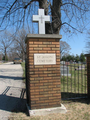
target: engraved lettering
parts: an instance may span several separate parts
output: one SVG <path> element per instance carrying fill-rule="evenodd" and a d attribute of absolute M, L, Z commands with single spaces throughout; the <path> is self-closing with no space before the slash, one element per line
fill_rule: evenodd
<path fill-rule="evenodd" d="M 34 54 L 34 65 L 45 65 L 56 64 L 56 54 Z"/>

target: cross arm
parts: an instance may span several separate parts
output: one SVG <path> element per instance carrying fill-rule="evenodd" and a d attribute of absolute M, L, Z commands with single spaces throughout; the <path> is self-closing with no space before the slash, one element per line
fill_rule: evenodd
<path fill-rule="evenodd" d="M 39 16 L 37 15 L 33 15 L 33 21 L 39 22 L 37 21 L 39 21 Z"/>
<path fill-rule="evenodd" d="M 46 15 L 44 18 L 45 22 L 48 23 L 50 22 L 50 16 Z"/>

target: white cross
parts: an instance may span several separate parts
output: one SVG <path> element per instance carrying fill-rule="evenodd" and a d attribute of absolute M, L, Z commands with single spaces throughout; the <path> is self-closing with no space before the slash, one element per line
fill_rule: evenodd
<path fill-rule="evenodd" d="M 38 15 L 33 15 L 33 21 L 39 22 L 39 34 L 45 34 L 45 22 L 49 22 L 50 20 L 50 16 L 46 15 L 44 15 L 44 9 L 38 9 Z"/>

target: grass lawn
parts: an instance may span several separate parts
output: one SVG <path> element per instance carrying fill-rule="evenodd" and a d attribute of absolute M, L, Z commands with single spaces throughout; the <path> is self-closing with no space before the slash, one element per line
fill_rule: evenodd
<path fill-rule="evenodd" d="M 78 94 L 82 95 L 87 94 L 87 77 L 86 73 L 87 75 L 86 67 L 86 65 L 84 69 L 80 70 L 75 70 L 80 66 L 81 66 L 81 64 L 79 65 L 75 64 L 75 65 L 72 64 L 68 66 L 67 69 L 69 69 L 69 74 L 71 74 L 71 76 L 63 76 L 62 74 L 61 79 L 61 91 L 64 99 L 66 96 L 67 98 L 66 94 L 67 92 L 71 94 L 73 98 L 74 94 L 76 96 L 78 96 Z"/>

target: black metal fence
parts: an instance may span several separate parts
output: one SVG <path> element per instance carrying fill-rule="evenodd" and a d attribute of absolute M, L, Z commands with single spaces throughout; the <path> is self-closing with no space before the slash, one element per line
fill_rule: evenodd
<path fill-rule="evenodd" d="M 60 70 L 61 68 L 61 91 L 62 99 L 71 99 L 82 98 L 86 98 L 87 96 L 87 65 L 79 62 L 80 63 L 72 62 L 66 62 L 62 61 L 64 62 L 61 61 Z"/>

